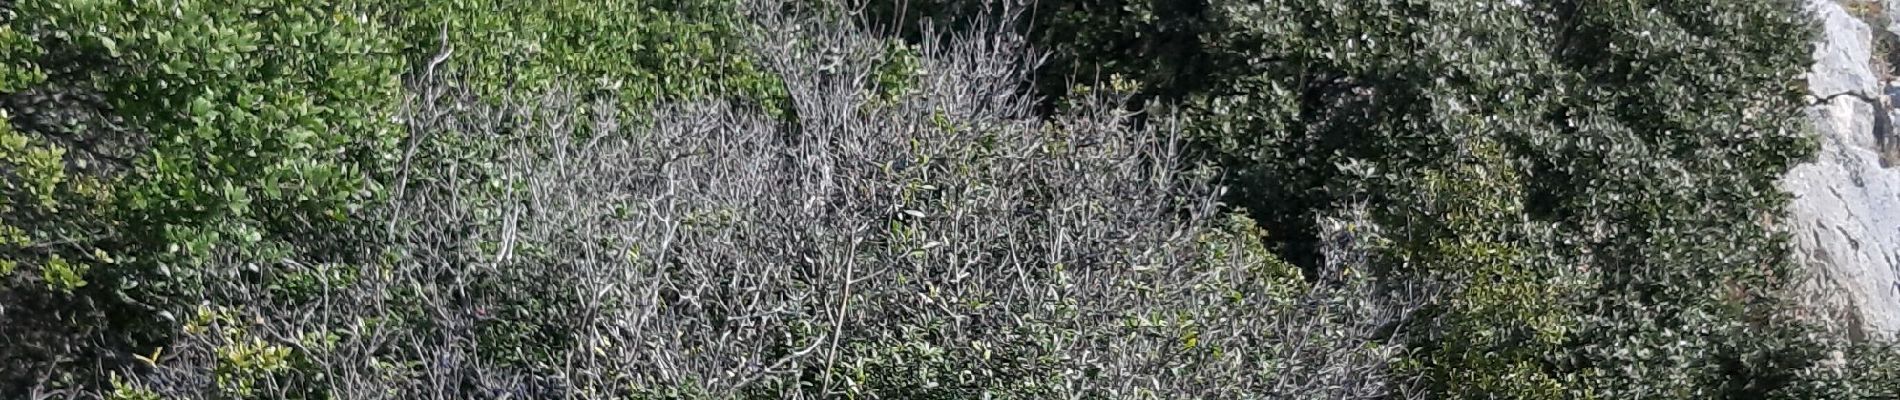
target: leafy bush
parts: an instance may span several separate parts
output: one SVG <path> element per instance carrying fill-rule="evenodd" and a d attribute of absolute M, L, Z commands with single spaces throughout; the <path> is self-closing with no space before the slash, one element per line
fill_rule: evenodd
<path fill-rule="evenodd" d="M 28 374 L 65 365 L 126 362 L 119 350 L 149 351 L 164 344 L 177 325 L 170 316 L 211 295 L 208 285 L 299 273 L 279 260 L 330 258 L 346 240 L 327 240 L 346 230 L 352 213 L 375 200 L 380 187 L 367 177 L 384 169 L 401 134 L 389 122 L 399 90 L 396 77 L 403 67 L 387 31 L 351 4 L 314 4 L 262 0 L 211 4 L 203 2 L 21 2 L 5 6 L 6 34 L 4 108 L 11 116 L 3 135 L 6 195 L 0 209 L 9 238 L 0 247 L 10 271 L 0 289 L 11 311 L 0 317 L 0 333 L 14 339 L 4 345 L 3 394 L 35 386 L 58 387 L 64 378 L 84 387 L 97 377 Z M 247 271 L 204 263 L 210 254 L 228 250 L 264 266 Z"/>
<path fill-rule="evenodd" d="M 1355 278 L 1316 288 L 1255 240 L 1259 229 L 1243 216 L 1217 213 L 1214 188 L 1201 168 L 1175 163 L 1179 143 L 1162 130 L 1129 129 L 1119 92 L 1090 89 L 1093 99 L 1049 122 L 1032 113 L 1032 99 L 1015 90 L 1026 74 L 1018 44 L 986 34 L 919 45 L 908 59 L 917 73 L 902 92 L 881 92 L 879 80 L 836 78 L 872 75 L 894 58 L 884 42 L 801 18 L 761 11 L 761 38 L 750 43 L 793 100 L 789 123 L 755 109 L 710 102 L 662 107 L 643 124 L 621 123 L 616 96 L 591 97 L 561 90 L 492 104 L 470 86 L 446 80 L 416 90 L 404 119 L 441 152 L 463 143 L 493 143 L 495 158 L 422 157 L 412 166 L 411 179 L 376 215 L 400 216 L 391 253 L 313 305 L 259 314 L 265 321 L 245 330 L 266 338 L 320 338 L 265 343 L 292 348 L 314 373 L 284 375 L 262 367 L 249 390 L 267 394 L 318 386 L 335 398 L 655 397 L 664 398 L 906 397 L 916 398 L 1173 397 L 1377 397 L 1393 389 L 1382 372 L 1400 347 L 1370 339 L 1371 332 L 1415 306 L 1408 298 L 1373 295 L 1373 282 Z M 173 364 L 120 386 L 160 393 L 208 393 L 220 369 Z M 209 338 L 174 360 L 207 359 L 246 341 Z"/>
<path fill-rule="evenodd" d="M 413 64 L 466 83 L 476 93 L 490 99 L 554 89 L 559 86 L 588 97 L 611 93 L 635 110 L 662 100 L 689 100 L 713 95 L 758 105 L 778 106 L 777 98 L 783 96 L 779 83 L 764 75 L 739 40 L 750 28 L 736 13 L 736 0 L 652 0 L 630 1 L 567 0 L 528 2 L 507 0 L 407 1 L 395 2 L 393 15 Z"/>
<path fill-rule="evenodd" d="M 108 370 L 139 365 L 131 356 L 172 345 L 182 327 L 176 317 L 203 301 L 259 312 L 262 305 L 286 306 L 321 298 L 346 267 L 378 253 L 387 225 L 365 211 L 385 201 L 386 185 L 406 182 L 400 168 L 423 156 L 405 141 L 400 115 L 403 77 L 454 76 L 476 85 L 491 101 L 516 90 L 551 87 L 556 80 L 583 79 L 597 90 L 615 89 L 629 103 L 730 94 L 770 107 L 776 83 L 761 78 L 728 40 L 746 29 L 718 2 L 409 2 L 403 3 L 250 0 L 235 2 L 36 1 L 0 4 L 0 120 L 0 183 L 0 279 L 0 333 L 12 339 L 0 346 L 0 396 L 69 386 L 100 387 Z M 461 143 L 459 152 L 480 154 L 482 144 Z M 98 365 L 84 374 L 61 366 Z"/>
<path fill-rule="evenodd" d="M 1803 130 L 1800 76 L 1807 70 L 1809 26 L 1797 2 L 1381 1 L 1280 1 L 1224 0 L 1169 2 L 1075 0 L 1047 2 L 1028 35 L 1053 53 L 1046 78 L 1090 80 L 1113 74 L 1137 81 L 1151 98 L 1174 101 L 1148 109 L 1180 111 L 1202 157 L 1225 168 L 1234 191 L 1228 198 L 1271 229 L 1270 239 L 1287 259 L 1312 271 L 1325 263 L 1319 221 L 1360 206 L 1379 233 L 1371 266 L 1380 277 L 1442 288 L 1440 302 L 1406 328 L 1419 340 L 1404 369 L 1423 389 L 1442 397 L 1754 398 L 1801 384 L 1802 376 L 1830 347 L 1789 316 L 1784 298 L 1799 272 L 1787 261 L 1785 240 L 1772 227 L 1786 198 L 1773 182 L 1814 149 Z M 962 21 L 982 2 L 947 0 L 910 8 L 924 13 L 871 20 Z"/>
<path fill-rule="evenodd" d="M 1665 3 L 1529 2 L 1520 5 L 1483 2 L 1361 2 L 1320 4 L 1233 2 L 1224 9 L 1239 29 L 1216 40 L 1215 47 L 1251 45 L 1239 94 L 1214 94 L 1187 106 L 1206 118 L 1204 135 L 1255 191 L 1241 194 L 1257 211 L 1288 205 L 1322 215 L 1344 200 L 1365 201 L 1395 242 L 1382 266 L 1389 274 L 1450 283 L 1446 307 L 1414 328 L 1421 337 L 1409 368 L 1431 392 L 1452 397 L 1570 398 L 1757 398 L 1794 384 L 1826 348 L 1789 317 L 1782 299 L 1798 271 L 1788 262 L 1785 241 L 1769 226 L 1786 200 L 1773 181 L 1812 149 L 1801 129 L 1802 89 L 1787 85 L 1807 69 L 1807 47 L 1788 37 L 1809 37 L 1797 6 L 1783 2 L 1720 2 L 1690 6 Z"/>
<path fill-rule="evenodd" d="M 521 2 L 482 0 L 323 3 L 250 0 L 223 3 L 43 1 L 0 6 L 0 301 L 0 398 L 1055 398 L 1878 398 L 1895 395 L 1891 344 L 1843 342 L 1794 317 L 1785 292 L 1798 277 L 1774 224 L 1785 199 L 1772 182 L 1811 150 L 1800 122 L 1805 23 L 1792 2 L 1048 0 L 1031 9 L 1012 2 L 941 0 L 906 6 L 800 1 Z"/>

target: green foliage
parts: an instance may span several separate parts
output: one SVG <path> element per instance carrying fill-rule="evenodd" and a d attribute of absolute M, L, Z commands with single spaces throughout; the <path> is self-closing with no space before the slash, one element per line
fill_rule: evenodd
<path fill-rule="evenodd" d="M 770 106 L 781 89 L 752 62 L 737 39 L 747 29 L 731 3 L 720 1 L 599 2 L 595 1 L 314 2 L 291 0 L 248 0 L 236 2 L 33 1 L 0 6 L 0 121 L 0 260 L 4 260 L 0 297 L 21 306 L 4 332 L 50 329 L 51 336 L 106 339 L 76 346 L 93 355 L 163 345 L 177 323 L 163 317 L 204 299 L 219 302 L 238 285 L 263 284 L 272 301 L 295 305 L 354 280 L 346 264 L 376 244 L 369 230 L 382 224 L 363 211 L 381 201 L 403 157 L 481 157 L 484 143 L 431 143 L 421 155 L 400 152 L 405 135 L 396 120 L 404 76 L 455 77 L 491 99 L 540 92 L 578 80 L 591 93 L 616 93 L 632 105 L 722 95 Z M 69 356 L 43 352 L 67 346 L 22 340 L 0 378 L 24 378 L 22 371 Z M 0 393 L 9 393 L 24 381 L 0 384 Z"/>
<path fill-rule="evenodd" d="M 412 383 L 444 370 L 419 349 L 450 349 L 494 379 L 565 377 L 581 387 L 536 389 L 585 397 L 694 398 L 729 389 L 754 397 L 844 394 L 868 398 L 1040 398 L 1068 394 L 1168 397 L 1142 387 L 1076 388 L 1105 376 L 1164 377 L 1215 388 L 1301 378 L 1292 366 L 1375 347 L 1346 327 L 1366 323 L 1359 286 L 1416 284 L 1444 289 L 1387 334 L 1409 350 L 1390 367 L 1432 398 L 1885 398 L 1900 393 L 1900 352 L 1887 343 L 1829 343 L 1791 315 L 1784 295 L 1798 273 L 1774 224 L 1786 200 L 1774 181 L 1814 150 L 1801 124 L 1809 28 L 1794 1 L 1044 0 L 1017 26 L 1048 57 L 1028 89 L 1043 97 L 1044 118 L 1101 102 L 1089 81 L 1136 93 L 1128 103 L 1184 118 L 1194 159 L 1223 167 L 1236 214 L 1167 232 L 1097 209 L 1121 182 L 1033 183 L 1095 161 L 1066 127 L 962 136 L 1020 114 L 932 80 L 949 61 L 924 44 L 996 21 L 982 0 L 870 2 L 861 17 L 902 37 L 810 65 L 764 62 L 754 52 L 822 51 L 813 37 L 762 38 L 739 0 L 52 1 L 0 2 L 0 338 L 0 397 L 22 397 L 31 388 L 97 389 L 110 399 L 155 400 L 182 381 L 136 375 L 203 367 L 200 394 L 215 398 L 341 397 L 311 361 L 358 344 L 370 377 Z M 712 99 L 765 110 L 712 118 L 773 119 L 798 129 L 761 132 L 779 139 L 684 155 L 705 136 L 644 142 L 621 154 L 574 151 L 567 139 L 620 143 L 604 134 L 655 106 Z M 835 201 L 832 191 L 778 198 L 720 197 L 704 181 L 649 194 L 650 177 L 700 169 L 710 153 L 747 154 L 767 142 L 773 161 L 705 172 L 721 180 L 806 162 L 859 187 L 825 188 L 870 197 L 855 210 L 769 207 Z M 753 357 L 753 385 L 671 378 L 672 387 L 652 386 L 652 376 L 573 370 L 574 359 L 727 362 L 706 349 Z M 869 57 L 851 93 L 801 93 L 873 100 L 833 110 L 826 98 L 792 103 L 786 79 L 832 83 L 848 57 Z M 863 120 L 944 135 L 946 143 L 867 135 L 804 141 L 800 129 L 861 128 Z M 946 242 L 945 224 L 1008 220 L 1014 243 Z M 316 326 L 273 326 L 345 298 L 383 307 Z M 632 172 L 560 165 L 616 182 L 569 182 L 539 169 L 588 153 Z M 984 275 L 1007 259 L 1020 287 L 972 283 L 934 268 L 966 268 Z M 849 235 L 849 253 L 760 247 Z M 470 105 L 500 105 L 509 115 L 466 115 L 461 126 L 412 109 L 464 113 Z M 409 182 L 453 183 L 410 203 L 390 199 Z M 799 226 L 758 229 L 763 211 L 814 218 Z M 1336 239 L 1370 250 L 1361 264 L 1321 250 Z M 549 195 L 653 197 L 611 207 L 582 202 Z M 750 313 L 701 305 L 742 301 L 789 304 Z M 1363 209 L 1366 218 L 1329 234 L 1322 221 Z M 960 197 L 1014 188 L 991 204 L 956 204 Z M 404 204 L 432 207 L 447 221 L 417 221 Z M 779 271 L 762 283 L 714 267 Z M 1159 255 L 1115 247 L 1182 240 Z M 630 321 L 695 332 L 620 332 Z M 811 257 L 848 268 L 832 282 Z M 1096 122 L 1148 129 L 1149 116 Z M 747 336 L 746 348 L 691 335 Z M 1199 371 L 1201 365 L 1260 365 L 1259 370 Z M 1128 232 L 1059 227 L 1088 220 Z M 413 342 L 389 346 L 379 335 L 415 335 Z M 656 310 L 612 321 L 595 313 Z M 728 140 L 755 126 L 717 126 Z M 865 155 L 910 151 L 900 163 Z M 1855 1 L 1859 13 L 1877 15 L 1875 2 Z"/>
<path fill-rule="evenodd" d="M 1125 75 L 1168 109 L 1188 115 L 1202 159 L 1222 165 L 1235 189 L 1228 199 L 1272 229 L 1269 238 L 1287 258 L 1312 273 L 1324 265 L 1318 221 L 1362 204 L 1383 231 L 1371 272 L 1388 279 L 1440 282 L 1449 288 L 1412 328 L 1418 352 L 1401 367 L 1437 396 L 1456 398 L 1754 398 L 1803 383 L 1798 375 L 1832 345 L 1814 341 L 1803 323 L 1790 320 L 1783 299 L 1798 271 L 1788 260 L 1784 238 L 1771 227 L 1786 199 L 1773 182 L 1814 149 L 1801 123 L 1804 89 L 1797 84 L 1808 67 L 1810 27 L 1796 1 L 1722 1 L 1691 4 L 1665 1 L 1205 1 L 1074 0 L 1042 2 L 1027 29 L 1034 43 L 1053 52 L 1039 92 L 1060 98 L 1063 81 Z M 872 9 L 873 21 L 968 21 L 977 19 L 976 2 L 948 0 L 892 10 Z"/>
<path fill-rule="evenodd" d="M 1202 251 L 1198 259 L 1210 268 L 1218 264 L 1250 266 L 1247 276 L 1265 283 L 1266 293 L 1255 293 L 1251 290 L 1235 287 L 1218 288 L 1228 292 L 1235 306 L 1246 303 L 1246 298 L 1253 298 L 1261 304 L 1276 304 L 1289 302 L 1311 289 L 1304 279 L 1299 268 L 1280 259 L 1262 240 L 1268 233 L 1254 221 L 1242 213 L 1235 212 L 1227 215 L 1218 227 L 1205 233 L 1196 241 Z M 1362 274 L 1366 271 L 1340 271 L 1345 274 Z"/>
<path fill-rule="evenodd" d="M 110 378 L 110 385 L 113 390 L 105 395 L 106 400 L 164 400 L 161 396 L 148 388 L 140 387 L 127 382 L 118 375 L 115 375 Z"/>
<path fill-rule="evenodd" d="M 1451 397 L 1564 398 L 1578 397 L 1657 398 L 1753 397 L 1787 384 L 1816 354 L 1795 323 L 1779 317 L 1777 297 L 1795 271 L 1766 225 L 1785 198 L 1772 182 L 1813 147 L 1801 133 L 1799 93 L 1786 87 L 1807 68 L 1807 48 L 1785 37 L 1806 37 L 1807 28 L 1794 5 L 1781 2 L 1720 2 L 1690 7 L 1661 3 L 1533 2 L 1519 6 L 1485 2 L 1366 2 L 1219 3 L 1233 30 L 1214 37 L 1212 47 L 1242 52 L 1237 93 L 1208 92 L 1185 106 L 1201 117 L 1204 143 L 1244 181 L 1237 202 L 1297 232 L 1306 220 L 1348 201 L 1364 201 L 1397 242 L 1380 266 L 1391 276 L 1420 276 L 1454 287 L 1420 343 L 1413 370 L 1432 391 Z"/>
<path fill-rule="evenodd" d="M 1124 76 L 1145 84 L 1148 89 L 1135 94 L 1131 104 L 1144 104 L 1150 99 L 1177 101 L 1193 94 L 1225 90 L 1220 87 L 1234 72 L 1231 58 L 1247 49 L 1220 51 L 1206 43 L 1209 36 L 1225 30 L 1215 18 L 1215 8 L 1206 0 L 1040 0 L 1016 22 L 1045 58 L 1036 71 L 1034 91 L 1044 97 L 1043 111 L 1050 111 L 1080 94 L 1070 92 L 1077 85 L 1104 83 L 1112 76 Z M 926 41 L 923 25 L 933 26 L 935 35 L 948 36 L 979 24 L 996 22 L 998 3 L 981 0 L 935 0 L 927 1 L 865 1 L 862 20 L 912 42 Z"/>
<path fill-rule="evenodd" d="M 58 255 L 49 256 L 41 268 L 43 280 L 47 283 L 48 289 L 69 294 L 86 284 L 82 277 L 90 268 L 84 264 L 69 263 Z"/>
<path fill-rule="evenodd" d="M 542 92 L 559 86 L 591 96 L 612 95 L 635 109 L 659 101 L 718 96 L 775 107 L 774 98 L 784 96 L 782 84 L 771 79 L 738 40 L 749 30 L 732 0 L 650 0 L 628 1 L 566 0 L 531 2 L 500 0 L 410 1 L 398 2 L 403 39 L 414 64 L 425 67 L 446 50 L 448 56 L 436 71 L 468 83 L 481 95 L 494 97 Z"/>
<path fill-rule="evenodd" d="M 235 398 L 259 398 L 258 388 L 260 381 L 275 378 L 291 369 L 294 358 L 290 347 L 269 343 L 249 333 L 243 326 L 235 311 L 226 309 L 216 310 L 206 307 L 200 309 L 195 318 L 184 326 L 185 332 L 206 333 L 215 332 L 215 343 L 220 344 L 213 349 L 215 364 L 212 371 L 215 387 L 221 395 Z"/>
<path fill-rule="evenodd" d="M 908 94 L 912 86 L 912 81 L 929 73 L 921 68 L 918 51 L 912 46 L 896 40 L 891 40 L 888 49 L 881 54 L 872 78 L 877 97 L 888 102 Z"/>
<path fill-rule="evenodd" d="M 371 17 L 372 12 L 359 4 L 263 0 L 235 2 L 25 2 L 7 6 L 8 17 L 0 42 L 5 44 L 6 110 L 13 116 L 0 135 L 0 163 L 8 164 L 3 218 L 12 237 L 0 250 L 19 272 L 39 274 L 46 286 L 9 284 L 10 296 L 45 299 L 41 310 L 24 310 L 18 328 L 55 327 L 70 336 L 107 338 L 90 346 L 145 348 L 157 344 L 175 328 L 160 313 L 219 294 L 211 285 L 237 277 L 227 266 L 208 263 L 211 254 L 230 254 L 276 267 L 278 260 L 335 258 L 350 242 L 335 239 L 349 228 L 350 214 L 378 198 L 381 188 L 371 177 L 385 172 L 401 135 L 390 122 L 399 94 L 398 75 L 405 67 L 392 31 Z M 76 317 L 98 312 L 102 319 Z M 57 347 L 45 342 L 21 345 Z"/>
<path fill-rule="evenodd" d="M 1563 390 L 1567 377 L 1541 367 L 1545 356 L 1562 352 L 1580 311 L 1567 300 L 1579 293 L 1577 270 L 1538 263 L 1552 257 L 1543 241 L 1551 235 L 1543 224 L 1518 219 L 1526 205 L 1523 177 L 1504 163 L 1502 148 L 1479 141 L 1469 148 L 1470 158 L 1442 170 L 1427 170 L 1420 173 L 1421 192 L 1399 195 L 1409 207 L 1397 210 L 1398 215 L 1385 216 L 1388 221 L 1417 221 L 1387 242 L 1386 265 L 1419 266 L 1423 268 L 1392 273 L 1451 283 L 1452 291 L 1444 296 L 1443 307 L 1430 310 L 1442 325 L 1419 341 L 1430 343 L 1399 369 L 1422 376 L 1430 389 L 1450 398 L 1480 398 L 1509 393 L 1512 398 L 1566 398 Z"/>
<path fill-rule="evenodd" d="M 1800 372 L 1801 377 L 1796 384 L 1772 394 L 1769 398 L 1784 399 L 1873 399 L 1892 398 L 1895 393 L 1900 393 L 1900 349 L 1891 340 L 1877 340 L 1872 342 L 1852 344 L 1842 351 L 1835 352 L 1815 366 Z"/>

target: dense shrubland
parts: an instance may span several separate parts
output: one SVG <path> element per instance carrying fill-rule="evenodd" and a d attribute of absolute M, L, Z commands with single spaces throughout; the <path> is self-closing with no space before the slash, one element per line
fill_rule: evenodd
<path fill-rule="evenodd" d="M 1811 151 L 1800 117 L 1808 47 L 1809 27 L 1796 2 L 1384 1 L 1076 1 L 1043 2 L 1042 24 L 1024 30 L 1055 52 L 1082 62 L 1043 66 L 1044 80 L 1088 80 L 1092 74 L 1121 74 L 1142 83 L 1149 98 L 1169 100 L 1196 143 L 1194 154 L 1226 168 L 1230 203 L 1246 210 L 1270 230 L 1268 240 L 1285 259 L 1310 268 L 1323 263 L 1316 220 L 1358 209 L 1381 229 L 1373 268 L 1386 279 L 1417 280 L 1446 286 L 1439 303 L 1407 328 L 1417 337 L 1402 369 L 1435 397 L 1668 398 L 1815 396 L 1805 373 L 1834 343 L 1801 320 L 1784 298 L 1801 273 L 1787 262 L 1786 247 L 1774 224 L 1785 197 L 1772 182 Z M 1859 395 L 1892 395 L 1892 387 L 1833 388 Z M 1072 37 L 1113 38 L 1108 41 L 1064 41 Z"/>
<path fill-rule="evenodd" d="M 1800 277 L 1774 224 L 1784 198 L 1772 181 L 1811 150 L 1800 117 L 1809 28 L 1793 2 L 1392 1 L 1102 0 L 865 2 L 775 1 L 514 2 L 490 0 L 375 2 L 40 1 L 0 3 L 0 259 L 0 398 L 199 398 L 1875 398 L 1896 394 L 1897 353 L 1883 343 L 1852 343 L 1801 317 L 1786 293 Z"/>

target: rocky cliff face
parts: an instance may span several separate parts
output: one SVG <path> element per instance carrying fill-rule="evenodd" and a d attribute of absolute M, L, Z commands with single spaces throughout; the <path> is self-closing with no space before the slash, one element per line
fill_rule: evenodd
<path fill-rule="evenodd" d="M 1808 78 L 1815 105 L 1808 110 L 1821 147 L 1814 162 L 1798 166 L 1783 179 L 1782 186 L 1796 197 L 1790 205 L 1787 229 L 1793 235 L 1797 258 L 1813 272 L 1812 293 L 1830 314 L 1831 319 L 1853 337 L 1890 337 L 1900 329 L 1900 234 L 1900 169 L 1888 168 L 1881 158 L 1887 144 L 1894 112 L 1892 97 L 1900 91 L 1875 70 L 1875 34 L 1886 34 L 1887 27 L 1872 28 L 1833 0 L 1811 0 L 1810 5 L 1823 30 L 1813 51 L 1816 62 Z M 1894 1 L 1889 10 L 1900 10 L 1900 1 Z"/>

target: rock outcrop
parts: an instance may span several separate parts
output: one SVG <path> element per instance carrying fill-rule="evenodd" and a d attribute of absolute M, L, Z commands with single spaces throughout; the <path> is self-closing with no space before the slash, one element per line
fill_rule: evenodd
<path fill-rule="evenodd" d="M 1877 32 L 1833 0 L 1810 0 L 1813 16 L 1819 19 L 1822 32 L 1814 51 L 1816 62 L 1807 80 L 1816 105 L 1808 110 L 1821 147 L 1814 162 L 1797 166 L 1784 177 L 1782 187 L 1794 195 L 1787 227 L 1794 238 L 1796 256 L 1813 274 L 1810 291 L 1831 314 L 1831 319 L 1853 337 L 1890 337 L 1900 329 L 1900 242 L 1900 170 L 1882 165 L 1882 147 L 1892 129 L 1893 102 L 1886 90 L 1889 86 L 1875 70 L 1874 37 Z"/>

